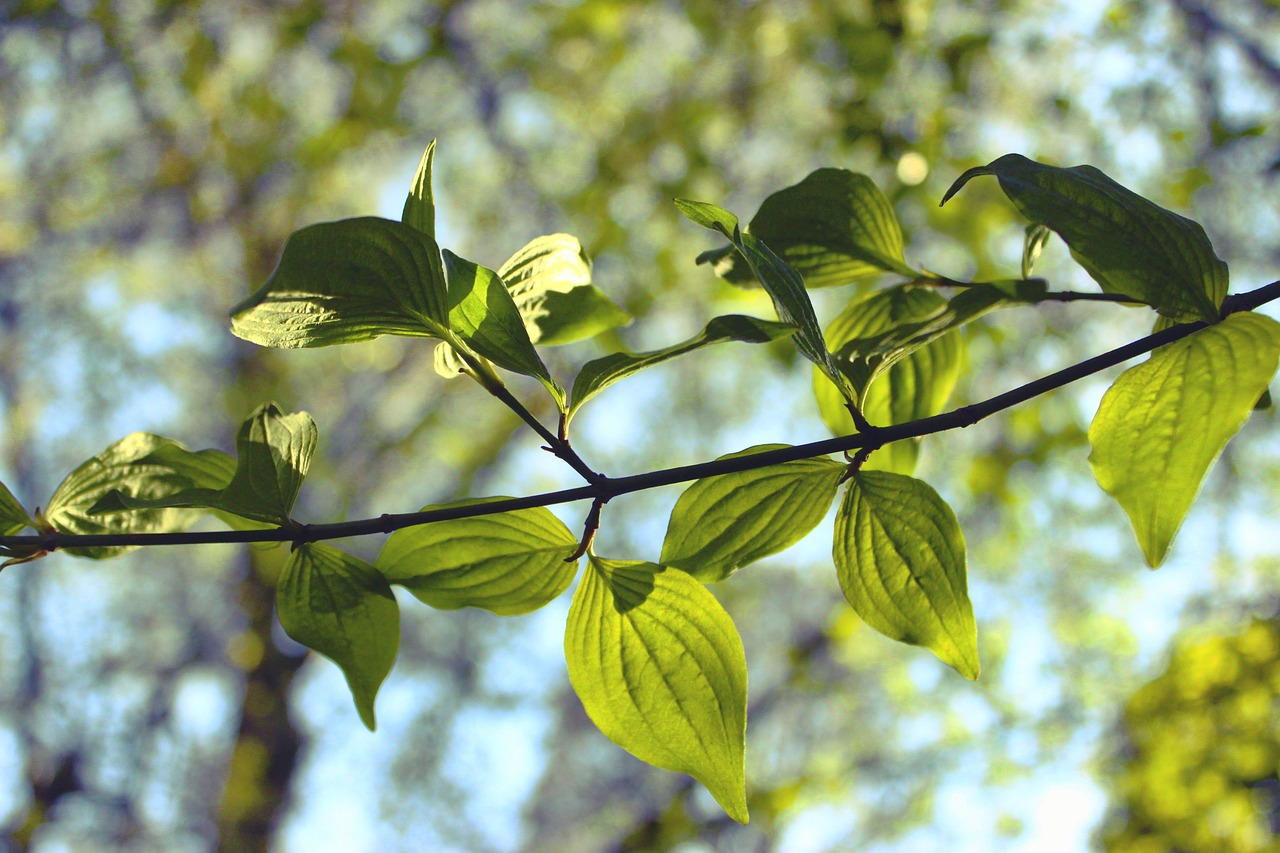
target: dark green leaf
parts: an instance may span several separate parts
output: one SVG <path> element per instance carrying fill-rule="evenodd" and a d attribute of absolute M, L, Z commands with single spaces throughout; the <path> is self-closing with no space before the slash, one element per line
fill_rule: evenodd
<path fill-rule="evenodd" d="M 780 321 L 794 325 L 796 329 L 793 340 L 799 352 L 815 364 L 836 386 L 847 399 L 851 399 L 851 393 L 826 347 L 822 332 L 800 275 L 775 254 L 754 234 L 742 232 L 734 215 L 714 205 L 677 198 L 675 204 L 685 216 L 704 227 L 717 231 L 727 237 L 747 262 L 757 279 L 771 298 Z"/>
<path fill-rule="evenodd" d="M 318 441 L 317 428 L 306 412 L 283 414 L 273 402 L 259 407 L 242 425 L 237 436 L 237 458 L 234 473 L 222 488 L 211 482 L 180 489 L 155 497 L 134 495 L 123 489 L 105 491 L 89 510 L 91 516 L 112 518 L 142 510 L 166 508 L 200 508 L 211 509 L 274 525 L 292 524 L 289 516 Z M 226 471 L 226 461 L 219 463 L 219 470 Z"/>
<path fill-rule="evenodd" d="M 175 532 L 185 529 L 197 516 L 163 503 L 167 497 L 193 489 L 224 485 L 229 459 L 218 451 L 208 450 L 193 454 L 177 442 L 153 434 L 138 432 L 119 440 L 69 474 L 53 493 L 44 515 L 57 531 L 75 534 L 110 534 Z M 134 549 L 131 545 L 66 549 L 66 553 L 98 559 L 114 557 Z M 137 501 L 138 508 L 102 516 L 99 503 L 111 500 L 114 494 L 124 501 Z"/>
<path fill-rule="evenodd" d="M 887 366 L 872 382 L 865 358 L 855 364 L 854 350 L 845 347 L 852 341 L 865 341 L 905 325 L 917 328 L 947 314 L 948 302 L 933 289 L 903 285 L 855 297 L 826 330 L 827 342 L 856 394 L 859 408 L 869 422 L 876 425 L 902 424 L 942 412 L 959 375 L 961 348 L 958 332 L 951 328 Z M 835 435 L 848 435 L 857 431 L 843 399 L 819 372 L 815 371 L 814 390 L 823 420 Z M 889 470 L 908 475 L 913 473 L 918 453 L 918 438 L 893 443 L 875 452 L 863 467 L 867 470 Z"/>
<path fill-rule="evenodd" d="M 867 176 L 842 169 L 824 168 L 811 173 L 803 181 L 769 196 L 746 228 L 800 273 L 807 287 L 843 285 L 890 272 L 912 277 L 917 274 L 904 263 L 902 231 L 890 202 Z M 735 283 L 755 282 L 756 278 L 750 267 L 744 267 L 731 249 L 700 255 L 699 262 L 714 261 L 716 273 Z"/>
<path fill-rule="evenodd" d="M 705 587 L 688 574 L 651 563 L 605 560 L 593 556 L 576 592 L 567 621 L 565 651 L 571 683 L 593 722 L 608 738 L 649 764 L 690 775 L 705 785 L 731 818 L 743 823 L 748 820 L 744 770 L 747 676 L 743 646 L 731 619 Z"/>
<path fill-rule="evenodd" d="M 401 584 L 430 606 L 443 609 L 479 607 L 501 615 L 515 615 L 535 611 L 560 595 L 570 585 L 577 569 L 577 561 L 566 562 L 578 545 L 576 538 L 560 520 L 543 507 L 455 520 L 443 521 L 396 531 L 389 537 L 374 565 L 392 583 Z"/>
<path fill-rule="evenodd" d="M 433 139 L 426 148 L 416 171 L 413 184 L 404 206 L 401 221 L 417 230 L 433 240 L 435 239 L 435 209 L 432 186 L 432 169 L 436 140 Z"/>
<path fill-rule="evenodd" d="M 659 350 L 642 353 L 614 353 L 587 363 L 580 371 L 574 382 L 568 411 L 570 416 L 589 399 L 614 383 L 643 369 L 708 345 L 728 341 L 737 341 L 749 343 L 766 343 L 792 334 L 797 330 L 794 325 L 763 320 L 740 315 L 727 315 L 712 319 L 701 333 L 681 343 Z"/>
<path fill-rule="evenodd" d="M 1218 323 L 1156 350 L 1147 361 L 1122 373 L 1104 396 L 1088 434 L 1093 448 L 1090 459 L 1098 484 L 1118 501 L 1129 517 L 1148 564 L 1154 568 L 1162 562 L 1209 469 L 1232 436 L 1241 428 L 1276 372 L 1280 351 L 1280 323 L 1255 313 L 1235 313 Z"/>
<path fill-rule="evenodd" d="M 979 671 L 975 621 L 967 592 L 965 543 L 954 512 L 931 487 L 919 480 L 887 472 L 868 471 L 855 474 L 837 515 L 833 555 L 841 587 L 855 612 L 872 627 L 895 640 L 925 646 L 967 678 L 977 679 Z"/>
<path fill-rule="evenodd" d="M 493 271 L 472 263 L 445 250 L 443 254 L 449 290 L 449 326 L 475 353 L 508 370 L 539 379 L 563 408 L 565 394 L 555 382 L 533 346 L 518 309 L 502 279 Z"/>
<path fill-rule="evenodd" d="M 265 347 L 314 347 L 365 341 L 387 334 L 444 338 L 449 320 L 449 302 L 439 251 L 433 239 L 411 225 L 373 217 L 364 217 L 310 226 L 294 233 L 287 242 L 279 265 L 262 288 L 232 310 L 232 331 L 240 337 Z"/>
<path fill-rule="evenodd" d="M 609 329 L 630 323 L 631 318 L 591 283 L 591 266 L 589 258 L 577 238 L 567 234 L 553 234 L 534 239 L 504 263 L 497 272 L 506 284 L 523 319 L 533 343 L 545 345 L 563 344 L 591 337 Z"/>
<path fill-rule="evenodd" d="M 1042 164 L 1011 153 L 983 167 L 967 170 L 944 195 L 944 203 L 975 176 L 995 175 L 1004 191 L 1027 219 L 1052 229 L 1067 243 L 1073 256 L 1106 292 L 1128 296 L 1155 307 L 1163 315 L 1179 321 L 1201 320 L 1216 321 L 1228 288 L 1227 265 L 1218 258 L 1200 224 L 1153 204 L 1090 166 L 1060 168 Z"/>
<path fill-rule="evenodd" d="M 400 639 L 399 608 L 386 580 L 370 565 L 325 543 L 305 543 L 292 554 L 277 582 L 277 604 L 279 621 L 290 638 L 330 658 L 341 668 L 364 726 L 374 731 L 376 725 L 374 706 L 377 692 L 394 664 Z"/>
<path fill-rule="evenodd" d="M 660 559 L 661 564 L 681 568 L 703 582 L 721 581 L 743 566 L 786 549 L 809 533 L 827 515 L 846 465 L 820 457 L 697 480 L 683 492 L 672 511 Z M 762 445 L 720 458 L 747 456 L 786 445 Z"/>

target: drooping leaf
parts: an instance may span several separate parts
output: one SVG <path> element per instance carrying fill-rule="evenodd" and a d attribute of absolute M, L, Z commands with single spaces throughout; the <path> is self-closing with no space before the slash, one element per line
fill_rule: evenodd
<path fill-rule="evenodd" d="M 975 621 L 967 592 L 965 544 L 955 513 L 931 487 L 919 480 L 890 472 L 866 471 L 854 475 L 836 518 L 833 555 L 841 588 L 856 613 L 872 627 L 891 638 L 926 647 L 967 678 L 977 679 L 979 671 Z"/>
<path fill-rule="evenodd" d="M 795 333 L 796 329 L 794 325 L 739 315 L 726 315 L 712 319 L 702 332 L 683 342 L 659 350 L 642 353 L 617 352 L 589 362 L 583 366 L 574 382 L 568 411 L 571 416 L 589 399 L 614 383 L 641 370 L 708 345 L 729 341 L 752 343 L 764 343 L 782 338 Z"/>
<path fill-rule="evenodd" d="M 563 409 L 565 393 L 555 382 L 533 346 L 518 309 L 502 279 L 493 271 L 461 258 L 445 249 L 444 260 L 449 290 L 449 326 L 475 353 L 511 371 L 536 378 L 544 384 Z"/>
<path fill-rule="evenodd" d="M 287 242 L 279 264 L 264 285 L 232 311 L 232 332 L 242 338 L 265 347 L 314 347 L 367 341 L 385 334 L 444 338 L 449 320 L 449 301 L 439 251 L 433 239 L 412 225 L 374 217 L 363 217 L 309 226 L 294 233 Z"/>
<path fill-rule="evenodd" d="M 802 275 L 805 285 L 812 288 L 847 284 L 890 272 L 912 277 L 917 274 L 904 262 L 902 232 L 891 203 L 868 176 L 835 167 L 816 170 L 798 184 L 775 193 L 765 200 L 747 229 Z M 753 283 L 757 280 L 749 265 L 744 265 L 732 248 L 702 254 L 698 262 L 714 261 L 716 273 L 734 283 Z"/>
<path fill-rule="evenodd" d="M 36 527 L 36 523 L 12 494 L 6 485 L 0 482 L 0 534 L 5 536 L 16 535 L 28 527 Z"/>
<path fill-rule="evenodd" d="M 402 222 L 425 234 L 430 240 L 435 240 L 435 209 L 432 185 L 432 169 L 436 140 L 433 139 L 426 148 L 416 171 L 412 187 L 406 199 L 402 214 Z"/>
<path fill-rule="evenodd" d="M 1019 305 L 1034 304 L 1042 300 L 1047 290 L 1044 280 L 1028 280 L 987 282 L 970 285 L 948 301 L 944 309 L 922 320 L 897 324 L 881 332 L 848 340 L 838 348 L 835 357 L 840 369 L 860 387 L 865 387 L 898 362 L 956 329 L 996 309 Z"/>
<path fill-rule="evenodd" d="M 75 534 L 117 534 L 177 532 L 186 528 L 197 516 L 162 503 L 154 506 L 150 503 L 184 491 L 226 485 L 229 458 L 215 449 L 193 453 L 175 441 L 148 433 L 138 432 L 122 438 L 71 472 L 56 489 L 44 513 L 46 520 L 59 532 Z M 132 545 L 64 549 L 68 554 L 98 559 L 114 557 L 134 549 Z M 102 515 L 97 504 L 115 494 L 125 500 L 139 502 L 133 511 Z"/>
<path fill-rule="evenodd" d="M 197 508 L 212 509 L 260 522 L 276 525 L 292 524 L 289 515 L 308 470 L 318 439 L 317 429 L 310 415 L 304 412 L 285 414 L 272 402 L 256 409 L 242 425 L 237 436 L 237 458 L 233 475 L 221 486 L 213 484 L 181 488 L 156 497 L 142 497 L 112 488 L 103 491 L 87 511 L 92 517 L 109 519 L 143 510 L 170 508 Z M 223 461 L 218 469 L 225 471 L 227 463 Z"/>
<path fill-rule="evenodd" d="M 590 337 L 630 322 L 631 317 L 591 283 L 591 262 L 577 238 L 567 234 L 553 234 L 536 238 L 517 252 L 499 268 L 498 273 L 509 289 L 533 343 L 544 345 L 564 344 Z"/>
<path fill-rule="evenodd" d="M 661 554 L 661 564 L 682 569 L 704 583 L 722 580 L 749 563 L 786 549 L 807 535 L 827 514 L 846 466 L 822 456 L 697 480 L 683 492 L 672 511 Z M 747 456 L 786 445 L 762 445 L 721 458 Z"/>
<path fill-rule="evenodd" d="M 1240 429 L 1275 374 L 1280 353 L 1280 323 L 1256 313 L 1234 313 L 1222 321 L 1154 351 L 1148 360 L 1124 372 L 1105 394 L 1088 433 L 1092 446 L 1090 459 L 1098 484 L 1116 499 L 1128 515 L 1149 566 L 1160 566 L 1209 469 L 1232 436 Z"/>
<path fill-rule="evenodd" d="M 386 580 L 372 566 L 332 546 L 319 542 L 300 545 L 290 558 L 277 581 L 277 604 L 279 621 L 289 637 L 333 660 L 344 674 L 363 724 L 372 731 L 376 728 L 375 701 L 378 690 L 394 664 L 400 639 L 399 608 Z"/>
<path fill-rule="evenodd" d="M 845 348 L 850 342 L 870 339 L 906 324 L 917 328 L 946 314 L 949 303 L 933 289 L 902 285 L 855 297 L 826 330 L 828 346 L 856 393 L 860 410 L 871 424 L 884 426 L 905 423 L 942 412 L 959 376 L 961 345 L 958 333 L 952 328 L 890 364 L 872 380 L 864 358 L 860 364 L 854 364 L 854 350 Z M 857 431 L 842 398 L 831 385 L 815 370 L 814 391 L 823 420 L 835 435 L 848 435 Z M 864 465 L 863 470 L 888 470 L 907 475 L 913 474 L 918 454 L 919 439 L 894 442 L 875 452 Z"/>
<path fill-rule="evenodd" d="M 576 538 L 561 521 L 545 508 L 534 508 L 457 520 L 443 521 L 396 531 L 388 538 L 374 565 L 391 583 L 400 584 L 430 606 L 442 609 L 477 607 L 502 615 L 515 615 L 534 611 L 558 597 L 571 583 L 577 569 L 577 562 L 565 562 L 578 546 Z"/>
<path fill-rule="evenodd" d="M 792 339 L 800 353 L 815 364 L 830 379 L 846 398 L 851 400 L 851 392 L 826 347 L 824 338 L 801 276 L 752 233 L 741 231 L 736 216 L 714 205 L 677 198 L 675 203 L 684 215 L 699 225 L 718 232 L 727 237 L 748 264 L 756 278 L 771 298 L 780 321 L 794 325 L 797 329 Z"/>
<path fill-rule="evenodd" d="M 1073 256 L 1106 292 L 1125 295 L 1151 305 L 1164 315 L 1179 321 L 1203 320 L 1215 322 L 1228 288 L 1228 266 L 1217 257 L 1201 225 L 1154 204 L 1090 166 L 1063 168 L 1044 165 L 1013 153 L 962 174 L 944 196 L 944 203 L 975 176 L 995 175 L 1005 193 L 1029 220 L 1054 230 L 1067 243 Z"/>
<path fill-rule="evenodd" d="M 705 587 L 687 573 L 650 563 L 607 560 L 592 556 L 571 605 L 565 635 L 565 654 L 571 683 L 591 719 L 605 736 L 649 764 L 690 775 L 705 785 L 729 816 L 743 824 L 748 820 L 744 770 L 747 676 L 743 646 L 729 615 Z"/>

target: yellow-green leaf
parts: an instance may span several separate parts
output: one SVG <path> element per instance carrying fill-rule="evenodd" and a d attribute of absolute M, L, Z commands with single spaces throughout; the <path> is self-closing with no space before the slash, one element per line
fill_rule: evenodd
<path fill-rule="evenodd" d="M 606 560 L 593 556 L 575 595 L 566 626 L 565 651 L 571 683 L 592 720 L 606 736 L 642 760 L 658 767 L 689 774 L 706 786 L 729 816 L 743 824 L 748 820 L 744 768 L 747 681 L 745 656 L 739 635 L 726 611 L 702 584 L 684 572 L 651 563 Z"/>
<path fill-rule="evenodd" d="M 902 326 L 916 327 L 947 314 L 948 301 L 931 289 L 902 285 L 854 297 L 843 312 L 826 328 L 828 347 L 836 356 L 837 366 L 846 374 L 856 395 L 859 408 L 870 424 L 881 426 L 902 424 L 942 412 L 959 375 L 961 345 L 958 330 L 950 328 L 874 375 L 867 361 L 845 345 L 851 342 L 871 338 Z M 835 435 L 849 435 L 857 430 L 840 393 L 815 369 L 814 392 L 824 421 Z M 864 470 L 887 470 L 912 475 L 918 454 L 919 438 L 892 443 L 874 453 L 864 466 Z"/>
<path fill-rule="evenodd" d="M 1235 313 L 1220 322 L 1155 351 L 1147 361 L 1122 373 L 1104 396 L 1090 428 L 1091 462 L 1098 484 L 1118 501 L 1129 517 L 1148 565 L 1159 566 L 1202 484 L 1203 478 L 1230 439 L 1243 425 L 1276 372 L 1280 349 L 1280 323 L 1256 313 Z"/>
<path fill-rule="evenodd" d="M 659 562 L 683 569 L 702 582 L 722 581 L 743 566 L 786 549 L 809 533 L 827 515 L 846 465 L 821 457 L 700 479 L 687 488 L 673 507 Z M 757 446 L 722 458 L 747 456 L 786 445 Z"/>
<path fill-rule="evenodd" d="M 919 480 L 890 472 L 868 471 L 854 475 L 836 518 L 833 555 L 841 587 L 855 612 L 872 627 L 895 640 L 926 647 L 967 678 L 976 679 L 979 673 L 976 626 L 967 590 L 965 542 L 954 512 L 930 486 Z"/>
<path fill-rule="evenodd" d="M 568 588 L 576 572 L 577 562 L 566 562 L 578 545 L 575 536 L 548 510 L 542 507 L 427 524 L 397 531 L 388 538 L 374 565 L 390 582 L 402 585 L 429 606 L 444 609 L 479 607 L 504 616 L 530 612 L 544 606 Z"/>

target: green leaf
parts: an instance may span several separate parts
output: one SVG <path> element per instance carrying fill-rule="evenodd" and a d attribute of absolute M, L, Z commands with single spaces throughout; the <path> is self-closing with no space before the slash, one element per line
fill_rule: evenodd
<path fill-rule="evenodd" d="M 518 615 L 541 608 L 567 589 L 577 571 L 577 561 L 567 562 L 578 546 L 576 538 L 561 521 L 545 508 L 536 508 L 440 522 L 399 530 L 390 535 L 374 565 L 392 583 L 403 585 L 418 598 L 432 607 L 443 609 L 479 607 L 501 615 Z"/>
<path fill-rule="evenodd" d="M 1021 274 L 1023 279 L 1031 278 L 1035 264 L 1046 245 L 1052 234 L 1052 230 L 1043 225 L 1037 224 L 1027 225 L 1025 236 L 1021 267 Z"/>
<path fill-rule="evenodd" d="M 563 410 L 565 394 L 555 382 L 533 346 L 518 309 L 502 279 L 493 271 L 461 258 L 446 250 L 443 254 L 449 290 L 449 326 L 475 353 L 508 370 L 540 380 Z"/>
<path fill-rule="evenodd" d="M 330 658 L 342 669 L 363 724 L 372 731 L 376 726 L 374 706 L 377 692 L 394 664 L 400 639 L 399 608 L 386 580 L 370 565 L 325 543 L 305 543 L 293 553 L 277 581 L 277 604 L 279 621 L 290 638 Z"/>
<path fill-rule="evenodd" d="M 925 324 L 947 313 L 948 302 L 933 289 L 902 285 L 855 297 L 826 330 L 827 343 L 857 396 L 859 409 L 870 423 L 877 425 L 903 424 L 942 412 L 958 379 L 962 348 L 958 333 L 951 327 L 872 376 L 865 359 L 856 359 L 855 350 L 846 347 L 850 342 L 870 339 L 901 326 Z M 815 370 L 814 391 L 823 420 L 835 435 L 851 435 L 857 430 L 843 400 L 833 387 Z M 908 475 L 914 472 L 920 439 L 894 442 L 875 452 L 863 466 L 864 470 L 888 470 Z"/>
<path fill-rule="evenodd" d="M 309 226 L 294 233 L 287 242 L 279 264 L 264 286 L 232 310 L 232 332 L 242 338 L 265 347 L 315 347 L 366 341 L 385 334 L 444 338 L 449 320 L 449 301 L 439 251 L 433 239 L 411 225 L 373 217 L 363 217 Z"/>
<path fill-rule="evenodd" d="M 711 344 L 732 341 L 751 343 L 763 343 L 779 339 L 795 333 L 796 329 L 794 325 L 739 315 L 726 315 L 712 319 L 701 333 L 683 342 L 659 350 L 641 353 L 617 352 L 589 362 L 582 367 L 574 382 L 568 412 L 570 417 L 588 400 L 614 383 L 646 368 Z"/>
<path fill-rule="evenodd" d="M 685 216 L 704 227 L 717 231 L 726 236 L 745 259 L 771 299 L 780 321 L 796 326 L 793 340 L 799 352 L 815 364 L 830 379 L 846 398 L 852 401 L 851 392 L 828 350 L 802 278 L 755 235 L 741 230 L 734 215 L 716 206 L 706 203 L 677 199 L 675 203 Z"/>
<path fill-rule="evenodd" d="M 1092 446 L 1090 459 L 1098 484 L 1116 499 L 1128 515 L 1149 566 L 1160 566 L 1207 472 L 1232 436 L 1240 429 L 1275 374 L 1280 353 L 1280 323 L 1256 313 L 1235 313 L 1218 323 L 1156 350 L 1147 361 L 1124 372 L 1105 394 L 1088 433 Z"/>
<path fill-rule="evenodd" d="M 505 262 L 497 271 L 511 293 L 533 343 L 545 345 L 564 344 L 590 337 L 630 322 L 632 318 L 591 283 L 591 262 L 577 238 L 567 234 L 553 234 L 534 239 Z"/>
<path fill-rule="evenodd" d="M 977 679 L 979 672 L 976 626 L 967 591 L 965 544 L 955 513 L 931 487 L 919 480 L 890 472 L 867 471 L 854 475 L 836 518 L 833 555 L 841 588 L 856 613 L 870 626 L 896 640 L 929 648 L 943 661 L 968 678 Z"/>
<path fill-rule="evenodd" d="M 422 233 L 432 240 L 435 240 L 435 209 L 432 186 L 432 169 L 436 140 L 433 139 L 426 148 L 415 173 L 413 185 L 406 199 L 402 214 L 402 222 Z"/>
<path fill-rule="evenodd" d="M 742 566 L 786 549 L 806 535 L 827 515 L 846 465 L 821 457 L 700 479 L 684 490 L 672 511 L 660 559 L 663 565 L 678 567 L 704 583 L 724 580 Z M 725 459 L 751 455 L 787 445 L 762 445 L 720 458 Z"/>
<path fill-rule="evenodd" d="M 132 494 L 123 489 L 104 491 L 88 511 L 90 515 L 113 517 L 120 514 L 166 508 L 201 508 L 217 510 L 256 521 L 283 526 L 292 524 L 290 514 L 318 441 L 317 429 L 310 415 L 304 412 L 284 415 L 273 402 L 256 409 L 242 425 L 237 436 L 237 455 L 234 473 L 222 488 L 210 481 L 155 497 Z M 220 462 L 218 468 L 225 472 L 227 462 Z"/>
<path fill-rule="evenodd" d="M 962 174 L 944 196 L 943 204 L 975 176 L 995 175 L 1004 191 L 1027 219 L 1052 229 L 1067 243 L 1073 256 L 1106 292 L 1125 295 L 1151 305 L 1164 315 L 1179 321 L 1216 321 L 1228 288 L 1228 266 L 1217 257 L 1201 225 L 1165 209 L 1128 190 L 1092 166 L 1061 168 L 1041 164 L 1013 153 Z"/>
<path fill-rule="evenodd" d="M 606 560 L 592 556 L 570 607 L 565 638 L 565 653 L 571 683 L 593 722 L 611 740 L 648 764 L 691 775 L 706 787 L 729 816 L 742 823 L 748 822 L 744 770 L 747 676 L 743 646 L 729 615 L 704 586 L 686 573 L 651 563 Z"/>
<path fill-rule="evenodd" d="M 229 458 L 214 449 L 192 453 L 179 443 L 154 434 L 138 432 L 121 439 L 78 467 L 57 487 L 43 515 L 57 531 L 74 534 L 119 534 L 177 532 L 186 528 L 197 516 L 163 503 L 153 506 L 150 502 L 192 489 L 225 485 Z M 110 558 L 133 550 L 135 545 L 65 549 L 68 554 L 98 559 Z M 104 516 L 100 514 L 99 503 L 110 498 L 113 493 L 128 501 L 137 501 L 137 510 Z"/>
<path fill-rule="evenodd" d="M 855 377 L 858 387 L 865 387 L 898 362 L 962 326 L 994 310 L 1019 305 L 1034 304 L 1042 300 L 1048 287 L 1041 279 L 976 283 L 969 285 L 947 302 L 945 308 L 921 320 L 896 324 L 881 332 L 848 340 L 836 349 L 835 360 L 846 376 Z"/>
<path fill-rule="evenodd" d="M 891 203 L 868 176 L 835 167 L 816 170 L 799 183 L 768 196 L 747 228 L 801 274 L 807 287 L 824 287 L 852 283 L 889 272 L 913 277 L 917 274 L 904 263 L 903 235 Z M 757 281 L 750 267 L 743 268 L 731 250 L 708 252 L 698 258 L 699 263 L 714 261 L 716 273 L 737 284 Z"/>
<path fill-rule="evenodd" d="M 36 522 L 30 517 L 5 484 L 0 483 L 0 534 L 5 536 L 16 535 L 28 527 L 37 528 Z"/>

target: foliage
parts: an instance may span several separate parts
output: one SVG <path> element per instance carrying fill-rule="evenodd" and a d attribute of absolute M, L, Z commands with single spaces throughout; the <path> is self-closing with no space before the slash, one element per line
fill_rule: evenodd
<path fill-rule="evenodd" d="M 1239 634 L 1182 642 L 1174 652 L 1164 673 L 1138 690 L 1126 704 L 1116 751 L 1107 761 L 1118 802 L 1099 832 L 1099 839 L 1108 853 L 1141 853 L 1159 851 L 1257 853 L 1274 849 L 1280 832 L 1280 779 L 1277 775 L 1276 715 L 1280 700 L 1280 623 L 1272 619 L 1255 621 Z"/>
<path fill-rule="evenodd" d="M 1058 170 L 1012 154 L 961 175 L 942 201 L 979 175 L 992 175 L 1030 220 L 1021 281 L 962 282 L 915 270 L 903 261 L 901 230 L 892 209 L 867 176 L 826 168 L 768 199 L 749 227 L 713 203 L 677 200 L 681 213 L 731 242 L 707 255 L 722 273 L 762 286 L 779 320 L 723 315 L 690 341 L 645 354 L 618 352 L 582 365 L 567 394 L 536 348 L 599 334 L 628 318 L 590 282 L 588 258 L 575 238 L 557 234 L 532 241 L 495 272 L 436 245 L 431 175 L 435 143 L 425 152 L 399 222 L 369 216 L 310 226 L 293 234 L 267 283 L 232 311 L 232 332 L 261 346 L 292 348 L 366 342 L 383 335 L 437 338 L 437 366 L 465 374 L 522 418 L 587 483 L 582 489 L 518 499 L 472 500 L 381 520 L 309 526 L 290 517 L 319 440 L 311 416 L 262 405 L 240 427 L 235 461 L 216 451 L 191 452 L 171 440 L 137 432 L 69 474 L 43 513 L 27 511 L 5 490 L 6 529 L 36 528 L 37 534 L 0 536 L 16 562 L 59 550 L 99 559 L 158 542 L 289 540 L 294 552 L 277 581 L 279 618 L 287 634 L 341 666 L 365 725 L 374 728 L 374 699 L 397 654 L 400 610 L 389 586 L 397 583 L 434 608 L 481 607 L 505 616 L 536 610 L 568 588 L 584 555 L 589 559 L 568 617 L 564 648 L 572 684 L 600 731 L 644 761 L 698 778 L 734 820 L 747 822 L 744 761 L 747 683 L 743 645 L 728 614 L 705 586 L 800 540 L 824 517 L 845 483 L 834 527 L 833 562 L 846 598 L 865 623 L 893 639 L 926 647 L 968 679 L 980 670 L 976 623 L 968 592 L 964 535 L 946 500 L 914 474 L 914 443 L 874 471 L 871 462 L 893 444 L 962 426 L 1152 349 L 1149 361 L 1124 373 L 1105 396 L 1090 431 L 1097 482 L 1128 512 L 1148 563 L 1160 564 L 1209 467 L 1264 394 L 1280 360 L 1280 324 L 1248 310 L 1275 297 L 1276 284 L 1226 301 L 1226 270 L 1198 225 L 1139 197 L 1089 166 Z M 814 365 L 819 404 L 838 437 L 811 445 L 758 447 L 705 464 L 616 479 L 594 472 L 570 441 L 570 417 L 601 389 L 661 362 L 722 341 L 763 343 L 784 338 Z M 1029 276 L 1047 228 L 1058 234 L 1103 290 L 1098 299 L 1149 305 L 1161 315 L 1158 333 L 980 404 L 943 414 L 960 362 L 956 330 L 979 316 L 1011 306 L 1090 298 L 1090 294 L 1052 292 Z M 621 494 L 693 480 L 671 513 L 659 563 L 604 558 L 592 550 L 604 504 Z M 867 296 L 858 294 L 824 334 L 799 267 L 823 287 L 863 282 L 873 272 L 907 279 Z M 543 424 L 506 384 L 499 370 L 537 380 L 559 413 L 555 430 Z M 396 532 L 371 564 L 321 541 L 370 531 Z M 182 533 L 194 508 L 237 518 L 232 526 L 271 527 L 217 537 Z M 592 502 L 580 542 L 544 506 L 588 497 Z M 934 291 L 959 289 L 949 301 Z"/>

